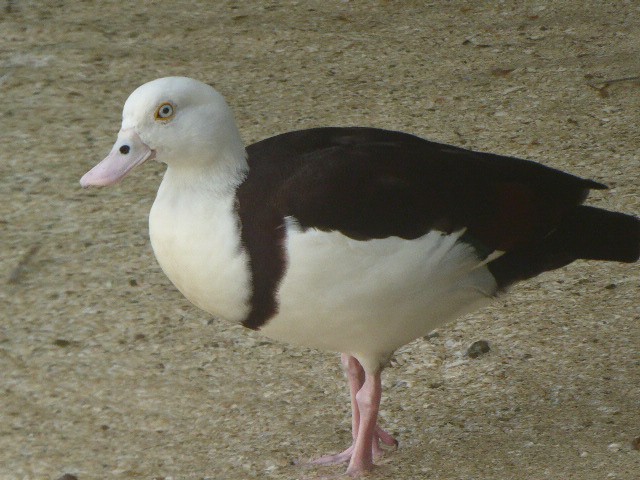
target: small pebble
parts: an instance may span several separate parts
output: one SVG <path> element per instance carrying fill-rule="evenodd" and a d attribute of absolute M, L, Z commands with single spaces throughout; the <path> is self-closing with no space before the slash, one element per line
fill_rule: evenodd
<path fill-rule="evenodd" d="M 621 448 L 621 444 L 617 443 L 612 443 L 608 445 L 608 450 L 612 452 L 618 452 Z"/>
<path fill-rule="evenodd" d="M 78 480 L 78 477 L 74 475 L 69 473 L 65 473 L 65 474 L 58 478 L 57 480 Z"/>
<path fill-rule="evenodd" d="M 476 358 L 483 354 L 484 354 L 490 351 L 489 343 L 485 340 L 480 340 L 473 343 L 467 350 L 466 355 L 471 358 Z"/>

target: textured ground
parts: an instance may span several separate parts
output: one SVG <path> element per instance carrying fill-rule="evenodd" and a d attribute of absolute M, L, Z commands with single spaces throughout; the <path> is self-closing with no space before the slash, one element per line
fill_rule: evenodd
<path fill-rule="evenodd" d="M 162 173 L 161 165 L 146 165 L 118 187 L 81 192 L 77 179 L 108 152 L 118 130 L 121 104 L 137 85 L 162 75 L 183 74 L 212 83 L 229 99 L 247 142 L 291 129 L 325 125 L 369 125 L 410 131 L 436 140 L 529 158 L 610 184 L 612 189 L 594 194 L 591 204 L 640 214 L 640 137 L 638 133 L 640 8 L 635 1 L 480 2 L 204 1 L 4 1 L 0 1 L 0 232 L 0 479 L 55 479 L 68 472 L 80 479 L 296 479 L 338 474 L 342 469 L 303 469 L 292 462 L 343 448 L 350 439 L 347 396 L 336 354 L 307 351 L 278 344 L 216 320 L 190 306 L 168 282 L 153 259 L 147 236 L 146 218 Z M 400 449 L 386 456 L 372 479 L 636 479 L 640 474 L 640 453 L 632 442 L 640 436 L 640 266 L 581 262 L 521 285 L 489 308 L 440 330 L 439 335 L 405 346 L 385 374 L 382 423 L 400 439 Z M 491 351 L 475 360 L 462 356 L 468 345 L 481 338 L 490 342 Z"/>

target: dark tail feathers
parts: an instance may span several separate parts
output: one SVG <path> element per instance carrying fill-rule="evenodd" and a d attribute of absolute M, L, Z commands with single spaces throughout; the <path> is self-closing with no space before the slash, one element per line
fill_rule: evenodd
<path fill-rule="evenodd" d="M 527 279 L 546 271 L 562 267 L 578 259 L 604 260 L 630 263 L 638 260 L 640 256 L 640 219 L 628 215 L 586 206 L 578 206 L 563 219 L 557 229 L 539 241 L 506 253 L 489 264 L 488 267 L 496 279 L 500 288 L 504 288 L 517 281 Z"/>

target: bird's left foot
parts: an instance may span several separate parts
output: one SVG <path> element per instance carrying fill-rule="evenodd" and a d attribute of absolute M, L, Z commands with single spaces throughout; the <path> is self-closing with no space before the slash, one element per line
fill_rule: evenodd
<path fill-rule="evenodd" d="M 353 444 L 341 453 L 326 455 L 316 459 L 311 460 L 309 464 L 313 465 L 326 466 L 335 465 L 349 462 L 352 455 L 354 448 Z"/>

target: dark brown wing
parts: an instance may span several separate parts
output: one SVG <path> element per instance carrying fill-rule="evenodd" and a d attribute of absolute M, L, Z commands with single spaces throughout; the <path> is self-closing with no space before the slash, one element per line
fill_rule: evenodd
<path fill-rule="evenodd" d="M 432 142 L 404 133 L 368 128 L 321 128 L 287 133 L 250 146 L 248 150 L 251 168 L 257 173 L 278 171 L 279 180 L 271 194 L 271 200 L 282 215 L 295 217 L 302 228 L 337 230 L 353 238 L 362 240 L 392 236 L 415 239 L 433 229 L 448 232 L 463 228 L 488 249 L 507 250 L 548 234 L 566 213 L 584 200 L 590 188 L 607 188 L 601 184 L 587 180 L 525 160 L 471 151 Z"/>

